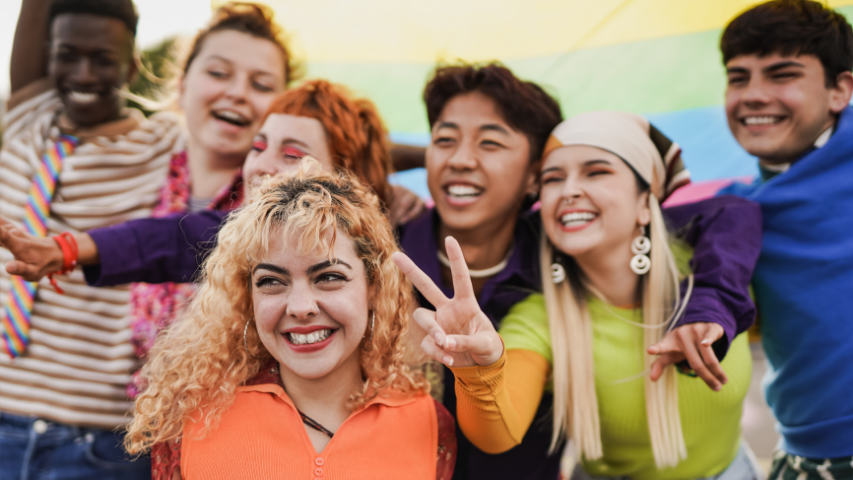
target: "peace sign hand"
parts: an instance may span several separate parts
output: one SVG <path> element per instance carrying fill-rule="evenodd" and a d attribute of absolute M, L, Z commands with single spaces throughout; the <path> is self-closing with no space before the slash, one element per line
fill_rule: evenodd
<path fill-rule="evenodd" d="M 420 346 L 428 356 L 448 366 L 465 367 L 478 365 L 483 366 L 491 365 L 498 361 L 503 353 L 503 343 L 491 322 L 479 307 L 474 292 L 467 265 L 458 242 L 453 237 L 447 237 L 445 243 L 453 280 L 454 294 L 453 299 L 448 299 L 429 277 L 407 256 L 400 252 L 395 253 L 392 258 L 398 266 L 414 285 L 436 309 L 434 312 L 420 307 L 414 312 L 413 319 L 428 333 Z"/>

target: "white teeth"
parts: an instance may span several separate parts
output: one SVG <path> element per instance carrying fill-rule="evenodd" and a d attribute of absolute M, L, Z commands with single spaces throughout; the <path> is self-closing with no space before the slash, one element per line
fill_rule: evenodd
<path fill-rule="evenodd" d="M 238 113 L 226 110 L 222 110 L 214 112 L 216 116 L 224 120 L 233 122 L 241 124 L 248 123 L 248 119 Z"/>
<path fill-rule="evenodd" d="M 329 337 L 332 331 L 331 329 L 323 329 L 304 335 L 291 332 L 287 333 L 290 341 L 295 345 L 312 344 L 322 341 Z"/>
<path fill-rule="evenodd" d="M 463 197 L 477 196 L 482 193 L 482 189 L 469 185 L 460 185 L 451 185 L 447 187 L 448 194 L 452 196 Z"/>
<path fill-rule="evenodd" d="M 749 117 L 745 117 L 743 122 L 747 125 L 770 125 L 778 122 L 782 118 L 775 116 L 753 116 Z"/>
<path fill-rule="evenodd" d="M 87 104 L 92 103 L 96 101 L 98 95 L 95 93 L 89 93 L 74 91 L 70 91 L 68 94 L 68 98 L 72 101 L 79 104 Z"/>
<path fill-rule="evenodd" d="M 589 212 L 574 212 L 565 214 L 561 217 L 561 221 L 564 226 L 576 226 L 584 224 L 594 220 L 597 215 L 593 213 Z"/>

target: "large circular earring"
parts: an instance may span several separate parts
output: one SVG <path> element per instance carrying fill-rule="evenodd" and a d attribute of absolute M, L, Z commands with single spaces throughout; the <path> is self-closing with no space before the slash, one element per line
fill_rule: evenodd
<path fill-rule="evenodd" d="M 363 350 L 368 351 L 372 343 L 373 336 L 375 323 L 375 309 L 372 312 L 369 328 L 370 331 L 363 345 Z"/>
<path fill-rule="evenodd" d="M 630 267 L 635 274 L 640 275 L 646 274 L 650 269 L 651 265 L 649 257 L 647 255 L 651 249 L 651 240 L 643 234 L 634 238 L 631 244 L 631 250 L 634 255 L 630 262 Z"/>
<path fill-rule="evenodd" d="M 254 356 L 249 349 L 247 339 L 247 335 L 248 327 L 251 322 L 254 318 L 255 317 L 251 317 L 246 323 L 244 327 L 244 347 L 246 351 L 250 357 L 256 360 L 261 360 L 261 358 Z"/>
<path fill-rule="evenodd" d="M 562 282 L 566 279 L 566 271 L 562 264 L 561 257 L 560 253 L 555 253 L 552 259 L 553 261 L 551 266 L 551 270 L 552 280 L 554 284 L 558 284 Z"/>

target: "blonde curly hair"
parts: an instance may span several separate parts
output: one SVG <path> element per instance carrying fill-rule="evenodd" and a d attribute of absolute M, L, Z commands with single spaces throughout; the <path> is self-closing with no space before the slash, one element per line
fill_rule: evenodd
<path fill-rule="evenodd" d="M 222 415 L 234 401 L 237 387 L 253 377 L 273 358 L 260 341 L 256 328 L 248 328 L 248 348 L 257 359 L 252 358 L 244 346 L 244 328 L 253 318 L 250 278 L 252 268 L 268 250 L 272 235 L 285 235 L 300 253 L 323 251 L 331 257 L 338 231 L 352 239 L 358 256 L 362 259 L 373 295 L 369 301 L 375 314 L 374 334 L 363 341 L 360 351 L 363 387 L 349 396 L 348 407 L 355 411 L 381 390 L 391 388 L 410 395 L 428 392 L 428 384 L 419 372 L 411 371 L 403 360 L 412 296 L 412 287 L 390 256 L 398 249 L 395 236 L 375 194 L 348 171 L 324 172 L 315 160 L 306 157 L 296 173 L 280 175 L 267 180 L 254 195 L 252 201 L 231 214 L 217 236 L 217 245 L 204 264 L 201 284 L 183 319 L 161 334 L 150 353 L 150 361 L 142 368 L 142 377 L 147 386 L 137 398 L 125 442 L 126 449 L 133 454 L 145 453 L 154 444 L 180 438 L 185 422 L 202 410 L 205 424 L 202 435 L 216 427 Z"/>

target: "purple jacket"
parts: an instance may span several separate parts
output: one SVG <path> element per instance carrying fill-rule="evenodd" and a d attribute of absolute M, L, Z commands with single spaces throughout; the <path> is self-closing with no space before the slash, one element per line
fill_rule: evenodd
<path fill-rule="evenodd" d="M 694 272 L 694 291 L 679 325 L 696 322 L 714 322 L 723 326 L 726 335 L 713 346 L 719 358 L 723 358 L 731 341 L 751 325 L 755 316 L 755 308 L 749 296 L 749 282 L 761 248 L 761 211 L 756 203 L 733 196 L 721 196 L 663 210 L 669 229 L 695 247 L 691 265 Z M 135 220 L 124 224 L 89 231 L 100 252 L 101 266 L 84 268 L 87 281 L 94 287 L 140 281 L 151 283 L 170 281 L 192 281 L 205 254 L 214 245 L 217 229 L 228 213 L 206 211 L 154 219 Z M 503 454 L 490 455 L 478 450 L 458 431 L 459 443 L 455 479 L 557 479 L 559 474 L 559 455 L 547 456 L 551 435 L 550 413 L 552 400 L 546 393 L 532 425 L 519 446 Z M 540 288 L 538 241 L 540 229 L 538 212 L 520 216 L 515 229 L 515 246 L 506 268 L 487 282 L 479 298 L 480 306 L 496 326 L 512 306 Z M 452 288 L 443 284 L 437 255 L 437 212 L 431 209 L 400 229 L 401 247 L 448 296 L 452 296 Z M 455 415 L 456 404 L 453 374 L 446 368 L 444 405 Z M 429 306 L 422 297 L 421 304 Z"/>

